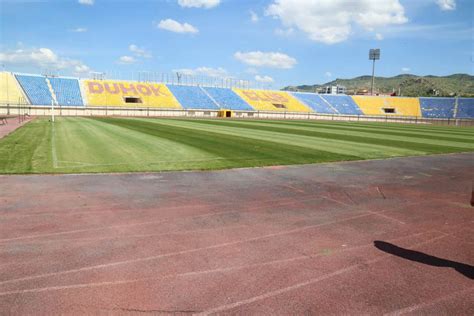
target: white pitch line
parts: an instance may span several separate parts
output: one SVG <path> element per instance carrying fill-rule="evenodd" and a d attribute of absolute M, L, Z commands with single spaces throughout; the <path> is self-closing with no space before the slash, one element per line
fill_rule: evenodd
<path fill-rule="evenodd" d="M 233 158 L 231 159 L 227 158 L 219 157 L 217 158 L 205 158 L 201 159 L 179 160 L 180 161 L 174 160 L 160 160 L 148 162 L 133 162 L 133 164 L 140 165 L 150 165 L 168 163 L 172 163 L 181 162 L 185 163 L 194 162 L 204 162 L 220 160 L 237 160 L 241 161 L 262 160 L 268 160 L 271 158 Z M 98 164 L 75 161 L 60 161 L 60 162 L 72 164 L 79 164 L 82 166 L 71 166 L 57 167 L 60 168 L 74 168 L 91 167 L 110 166 L 114 166 L 129 165 L 132 163 L 120 163 Z"/>
<path fill-rule="evenodd" d="M 53 168 L 57 169 L 58 167 L 58 162 L 56 150 L 55 131 L 55 124 L 56 123 L 52 122 L 52 132 L 51 141 L 52 147 L 51 145 L 53 164 Z"/>

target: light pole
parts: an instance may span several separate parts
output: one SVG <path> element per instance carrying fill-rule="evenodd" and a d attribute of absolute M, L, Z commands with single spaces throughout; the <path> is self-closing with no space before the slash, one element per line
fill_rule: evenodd
<path fill-rule="evenodd" d="M 372 74 L 371 91 L 371 95 L 373 95 L 374 89 L 375 71 L 375 60 L 379 60 L 380 58 L 380 49 L 370 49 L 369 52 L 369 60 L 371 60 L 373 61 Z"/>

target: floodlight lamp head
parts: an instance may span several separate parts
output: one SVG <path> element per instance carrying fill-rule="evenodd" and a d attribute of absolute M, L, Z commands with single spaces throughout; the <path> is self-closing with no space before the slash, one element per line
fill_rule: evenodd
<path fill-rule="evenodd" d="M 369 60 L 379 60 L 380 58 L 380 49 L 370 49 L 369 52 Z"/>

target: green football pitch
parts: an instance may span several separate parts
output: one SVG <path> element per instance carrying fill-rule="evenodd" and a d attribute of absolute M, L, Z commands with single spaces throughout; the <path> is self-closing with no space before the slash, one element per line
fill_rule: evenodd
<path fill-rule="evenodd" d="M 313 121 L 229 120 L 195 119 L 97 118 L 67 118 L 61 117 L 53 124 L 46 118 L 36 119 L 0 140 L 0 173 L 61 173 L 199 170 L 295 164 L 371 159 L 445 153 L 474 151 L 474 128 L 445 127 L 424 125 Z"/>

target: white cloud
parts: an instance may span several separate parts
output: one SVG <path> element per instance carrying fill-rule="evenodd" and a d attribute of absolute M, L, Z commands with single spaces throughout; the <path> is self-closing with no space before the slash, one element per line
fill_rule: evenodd
<path fill-rule="evenodd" d="M 74 67 L 74 73 L 78 74 L 82 74 L 90 72 L 91 68 L 87 66 L 82 64 L 83 65 L 78 65 Z"/>
<path fill-rule="evenodd" d="M 87 28 L 77 27 L 79 28 L 76 28 L 70 31 L 80 33 L 87 32 Z"/>
<path fill-rule="evenodd" d="M 118 61 L 119 64 L 132 64 L 136 62 L 136 59 L 134 57 L 130 56 L 121 56 Z"/>
<path fill-rule="evenodd" d="M 41 68 L 45 68 L 57 70 L 67 70 L 76 73 L 82 73 L 90 71 L 89 67 L 80 61 L 60 56 L 52 50 L 48 48 L 25 48 L 21 47 L 21 48 L 0 53 L 0 63 L 12 65 L 18 65 L 24 67 Z"/>
<path fill-rule="evenodd" d="M 177 33 L 189 33 L 194 34 L 199 32 L 199 30 L 193 26 L 187 23 L 181 23 L 176 21 L 172 19 L 165 19 L 167 20 L 162 20 L 158 23 L 155 22 L 155 26 L 161 29 Z"/>
<path fill-rule="evenodd" d="M 251 10 L 250 12 L 249 10 L 251 20 L 253 23 L 257 23 L 259 21 L 259 17 L 258 16 L 255 12 Z"/>
<path fill-rule="evenodd" d="M 78 0 L 78 3 L 84 5 L 93 5 L 95 0 Z"/>
<path fill-rule="evenodd" d="M 404 67 L 400 70 L 402 70 L 402 72 L 409 72 L 412 70 L 408 67 Z"/>
<path fill-rule="evenodd" d="M 293 34 L 294 33 L 294 29 L 292 28 L 284 29 L 278 28 L 276 29 L 275 30 L 275 34 L 279 36 L 286 37 L 287 37 Z"/>
<path fill-rule="evenodd" d="M 206 76 L 219 78 L 220 77 L 229 77 L 228 73 L 225 69 L 220 67 L 216 68 L 208 67 L 197 67 L 199 68 L 191 69 L 187 68 L 183 69 L 179 69 L 173 70 L 173 72 L 177 72 L 186 75 L 191 75 L 193 76 L 202 75 Z"/>
<path fill-rule="evenodd" d="M 233 55 L 236 59 L 245 64 L 255 67 L 266 67 L 273 68 L 288 69 L 292 68 L 298 62 L 293 58 L 285 54 L 276 52 L 267 52 L 255 51 L 253 52 L 237 52 Z"/>
<path fill-rule="evenodd" d="M 376 33 L 374 37 L 376 41 L 377 40 L 380 41 L 384 39 L 384 36 L 380 33 Z"/>
<path fill-rule="evenodd" d="M 444 11 L 448 11 L 455 10 L 456 8 L 456 1 L 454 0 L 437 0 L 436 2 L 440 9 Z"/>
<path fill-rule="evenodd" d="M 435 40 L 447 39 L 454 40 L 471 40 L 474 29 L 473 27 L 464 23 L 455 22 L 457 23 L 437 24 L 414 24 L 399 26 L 395 28 L 384 29 L 384 36 L 387 38 L 401 38 L 405 40 L 409 38 Z"/>
<path fill-rule="evenodd" d="M 138 46 L 134 44 L 130 44 L 129 47 L 129 51 L 135 54 L 135 56 L 140 57 L 147 58 L 151 58 L 152 56 L 150 52 L 143 48 L 139 47 Z"/>
<path fill-rule="evenodd" d="M 332 73 L 328 71 L 326 73 L 325 71 L 325 76 L 328 77 L 332 77 Z"/>
<path fill-rule="evenodd" d="M 256 75 L 255 78 L 256 81 L 258 82 L 269 83 L 273 83 L 274 81 L 274 79 L 272 77 L 268 76 L 265 75 L 265 76 Z"/>
<path fill-rule="evenodd" d="M 220 4 L 220 0 L 178 0 L 178 4 L 182 7 L 193 8 L 205 8 L 207 9 L 215 7 L 219 5 Z"/>
<path fill-rule="evenodd" d="M 306 33 L 311 40 L 329 44 L 333 44 L 347 40 L 353 31 L 353 26 L 356 25 L 368 31 L 372 31 L 376 28 L 396 24 L 402 24 L 408 21 L 405 15 L 404 8 L 398 0 L 318 0 L 273 0 L 274 2 L 266 9 L 266 14 L 280 20 L 285 28 L 295 28 Z"/>

